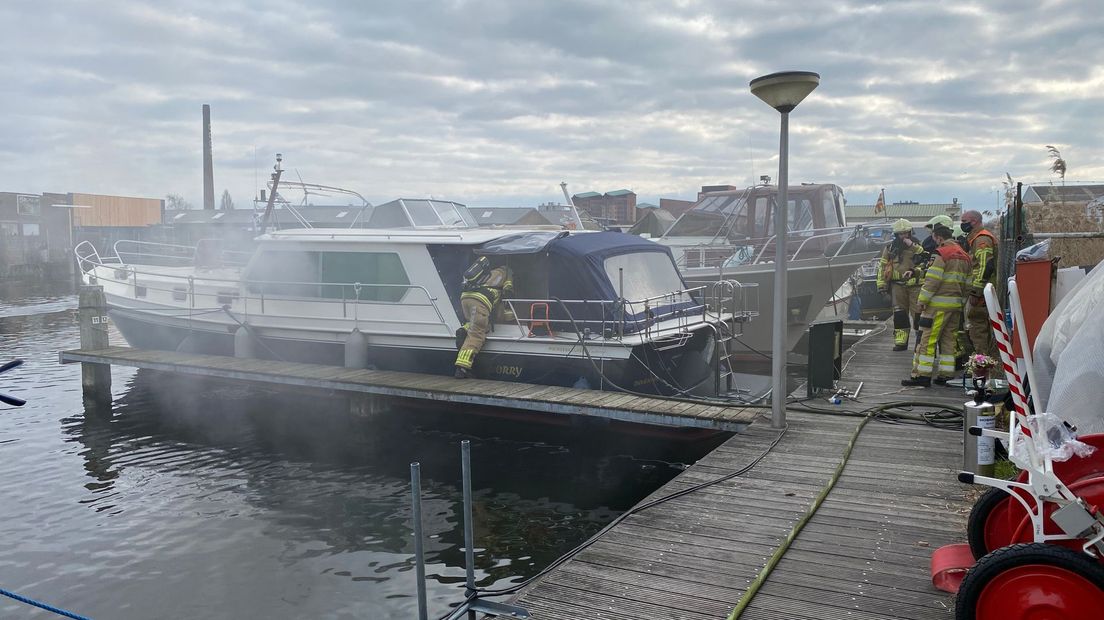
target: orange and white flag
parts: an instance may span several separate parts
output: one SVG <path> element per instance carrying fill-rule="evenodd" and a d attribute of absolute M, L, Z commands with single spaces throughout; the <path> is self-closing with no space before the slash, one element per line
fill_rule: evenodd
<path fill-rule="evenodd" d="M 880 193 L 875 205 L 874 206 L 874 214 L 876 215 L 885 212 L 885 208 L 884 187 Z"/>

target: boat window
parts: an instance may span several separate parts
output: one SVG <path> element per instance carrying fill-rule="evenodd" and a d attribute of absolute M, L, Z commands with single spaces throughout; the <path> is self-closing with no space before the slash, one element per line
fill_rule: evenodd
<path fill-rule="evenodd" d="M 824 227 L 831 228 L 843 226 L 843 222 L 840 221 L 836 207 L 835 192 L 829 190 L 823 192 L 822 203 L 822 209 L 824 221 Z"/>
<path fill-rule="evenodd" d="M 808 198 L 803 197 L 797 200 L 789 201 L 788 218 L 788 230 L 796 232 L 801 231 L 808 230 L 813 228 L 813 214 L 812 205 Z"/>
<path fill-rule="evenodd" d="M 723 216 L 713 213 L 708 213 L 695 210 L 684 213 L 668 233 L 668 237 L 691 236 L 707 236 L 712 237 L 718 233 L 724 220 Z"/>
<path fill-rule="evenodd" d="M 354 283 L 361 283 L 359 299 L 363 301 L 373 301 L 396 302 L 400 301 L 408 289 L 405 285 L 410 283 L 398 254 L 381 252 L 323 252 L 321 259 L 322 298 L 354 300 L 358 298 Z"/>
<path fill-rule="evenodd" d="M 760 196 L 755 200 L 754 211 L 754 229 L 749 236 L 754 237 L 764 237 L 769 236 L 771 228 L 771 220 L 773 216 L 772 207 L 773 202 L 766 196 Z"/>
<path fill-rule="evenodd" d="M 455 207 L 450 203 L 434 202 L 433 205 L 440 220 L 440 223 L 446 226 L 464 226 L 466 223 Z"/>
<path fill-rule="evenodd" d="M 683 283 L 673 262 L 665 252 L 637 252 L 608 257 L 604 262 L 604 268 L 615 291 L 619 291 L 623 277 L 623 298 L 632 301 L 639 301 L 683 290 Z"/>
<path fill-rule="evenodd" d="M 403 203 L 412 220 L 414 226 L 437 226 L 440 222 L 437 213 L 428 200 L 403 200 Z"/>
<path fill-rule="evenodd" d="M 246 273 L 245 278 L 248 284 L 248 290 L 252 293 L 297 297 L 317 297 L 319 292 L 318 281 L 318 269 L 319 257 L 317 252 L 312 252 L 281 250 L 267 250 L 262 252 L 253 260 Z"/>

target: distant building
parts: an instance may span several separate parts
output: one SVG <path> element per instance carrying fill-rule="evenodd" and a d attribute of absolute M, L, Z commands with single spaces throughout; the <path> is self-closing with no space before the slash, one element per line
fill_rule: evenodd
<path fill-rule="evenodd" d="M 158 230 L 164 201 L 156 199 L 74 193 L 46 193 L 42 194 L 0 193 L 0 278 L 42 277 L 47 278 L 61 277 L 71 271 L 75 263 L 72 247 L 84 240 L 92 241 L 101 253 L 110 253 L 115 240 L 128 239 L 162 241 Z"/>
<path fill-rule="evenodd" d="M 470 207 L 469 210 L 481 227 L 506 226 L 545 226 L 554 224 L 545 215 L 536 208 L 526 207 L 499 207 L 495 208 L 485 207 Z"/>
<path fill-rule="evenodd" d="M 1064 202 L 1071 203 L 1086 203 L 1104 196 L 1104 184 L 1076 185 L 1061 185 L 1057 186 L 1049 184 L 1043 185 L 1033 185 L 1025 187 L 1023 191 L 1023 200 L 1024 204 L 1060 203 Z"/>
<path fill-rule="evenodd" d="M 882 213 L 874 214 L 874 204 L 847 204 L 844 209 L 847 225 L 875 222 L 893 221 L 903 218 L 920 225 L 926 224 L 929 219 L 938 215 L 947 215 L 954 221 L 958 221 L 962 211 L 962 204 L 953 198 L 952 203 L 920 203 L 912 201 L 897 202 L 887 205 Z"/>
<path fill-rule="evenodd" d="M 745 188 L 729 185 L 707 185 L 701 187 L 696 200 L 700 201 L 706 194 L 716 192 L 738 191 Z"/>
<path fill-rule="evenodd" d="M 659 207 L 674 216 L 676 219 L 684 213 L 692 208 L 696 201 L 665 198 L 660 198 Z"/>
<path fill-rule="evenodd" d="M 594 192 L 586 192 L 572 196 L 572 200 L 577 208 L 588 213 L 600 222 L 618 225 L 632 225 L 636 220 L 636 193 L 626 189 L 620 189 L 601 194 Z"/>
<path fill-rule="evenodd" d="M 2 192 L 0 196 L 0 278 L 32 278 L 49 277 L 58 268 L 63 273 L 70 257 L 69 214 L 65 208 L 52 207 L 56 204 L 68 204 L 64 194 L 33 194 Z"/>

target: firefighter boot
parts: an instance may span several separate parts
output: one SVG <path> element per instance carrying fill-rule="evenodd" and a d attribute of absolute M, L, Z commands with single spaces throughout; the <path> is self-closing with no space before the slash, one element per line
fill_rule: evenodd
<path fill-rule="evenodd" d="M 894 344 L 893 351 L 902 351 L 907 350 L 908 336 L 910 325 L 909 316 L 907 310 L 895 309 L 893 315 L 894 339 Z"/>
<path fill-rule="evenodd" d="M 906 351 L 909 338 L 909 329 L 894 329 L 894 344 L 893 351 Z"/>

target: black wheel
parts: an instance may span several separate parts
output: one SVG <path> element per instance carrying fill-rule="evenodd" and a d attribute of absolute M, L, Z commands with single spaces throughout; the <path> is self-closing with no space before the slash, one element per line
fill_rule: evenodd
<path fill-rule="evenodd" d="M 983 557 L 968 573 L 959 589 L 955 611 L 957 620 L 1023 620 L 1099 618 L 1104 608 L 1104 565 L 1085 554 L 1063 547 L 1041 543 L 1027 543 L 1001 548 Z"/>
<path fill-rule="evenodd" d="M 969 515 L 966 532 L 968 544 L 975 559 L 980 559 L 994 550 L 1011 544 L 1015 526 L 1024 515 L 1023 507 L 1009 493 L 997 488 L 990 488 L 978 498 Z"/>

